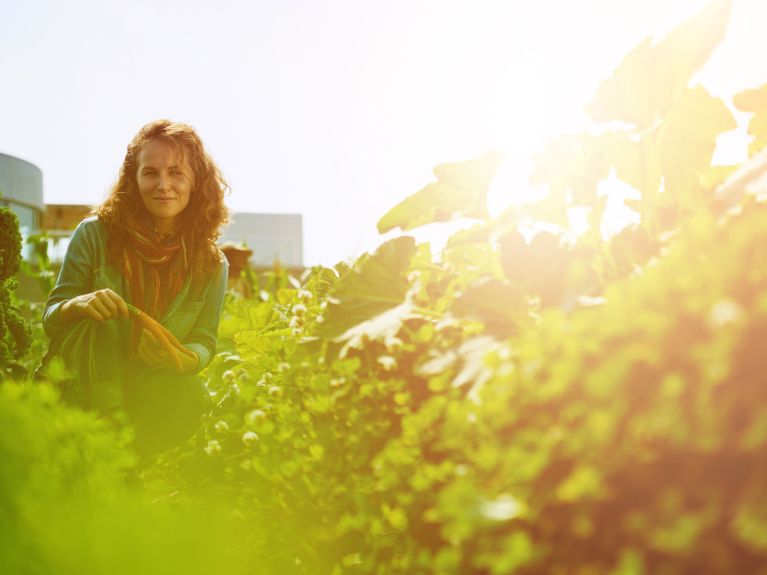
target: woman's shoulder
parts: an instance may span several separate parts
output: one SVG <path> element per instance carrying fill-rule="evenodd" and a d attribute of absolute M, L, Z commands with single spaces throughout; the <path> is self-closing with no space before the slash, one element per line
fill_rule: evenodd
<path fill-rule="evenodd" d="M 107 229 L 103 221 L 100 220 L 97 215 L 93 215 L 87 217 L 80 221 L 73 232 L 73 238 L 79 238 L 83 237 L 88 239 L 97 241 L 106 239 Z"/>
<path fill-rule="evenodd" d="M 213 246 L 215 250 L 215 257 L 217 260 L 217 262 L 211 271 L 213 271 L 211 280 L 224 274 L 224 276 L 228 275 L 229 262 L 224 253 L 218 246 Z"/>
<path fill-rule="evenodd" d="M 214 247 L 215 251 L 215 255 L 218 261 L 219 267 L 228 265 L 228 260 L 226 256 L 219 246 L 215 245 Z"/>
<path fill-rule="evenodd" d="M 92 215 L 81 220 L 75 229 L 76 231 L 79 230 L 87 231 L 91 233 L 103 233 L 106 231 L 106 227 L 103 221 L 99 219 L 98 215 Z"/>

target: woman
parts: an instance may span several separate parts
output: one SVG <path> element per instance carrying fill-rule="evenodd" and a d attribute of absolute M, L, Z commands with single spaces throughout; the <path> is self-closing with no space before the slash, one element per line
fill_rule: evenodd
<path fill-rule="evenodd" d="M 227 261 L 215 244 L 221 225 L 228 219 L 223 199 L 227 184 L 194 130 L 188 125 L 160 119 L 143 127 L 130 143 L 118 179 L 105 202 L 95 210 L 95 215 L 83 220 L 74 231 L 55 286 L 44 308 L 43 325 L 52 342 L 46 360 L 59 355 L 76 378 L 64 394 L 86 408 L 94 408 L 110 416 L 125 409 L 136 430 L 136 449 L 143 454 L 155 453 L 177 444 L 192 433 L 206 407 L 207 395 L 204 385 L 195 374 L 209 363 L 215 350 L 216 336 L 227 280 Z M 155 336 L 131 317 L 126 301 L 163 324 L 184 346 L 180 364 Z"/>

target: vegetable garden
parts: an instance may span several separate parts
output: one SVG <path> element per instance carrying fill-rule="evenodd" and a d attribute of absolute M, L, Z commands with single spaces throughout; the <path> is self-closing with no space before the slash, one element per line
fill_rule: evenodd
<path fill-rule="evenodd" d="M 472 217 L 475 224 L 454 234 L 439 253 L 403 234 L 353 262 L 309 269 L 298 278 L 278 269 L 258 276 L 254 299 L 229 294 L 220 326 L 219 352 L 205 372 L 213 406 L 192 440 L 155 460 L 138 464 L 126 444 L 131 434 L 59 400 L 53 368 L 44 384 L 29 380 L 34 352 L 42 346 L 39 325 L 21 326 L 11 296 L 20 239 L 6 219 L 3 226 L 2 361 L 9 381 L 0 386 L 0 566 L 3 573 L 376 573 L 596 574 L 767 573 L 767 366 L 763 346 L 767 338 L 767 85 L 734 95 L 731 105 L 749 115 L 750 159 L 736 166 L 711 166 L 718 135 L 737 126 L 729 105 L 690 81 L 723 37 L 731 2 L 719 0 L 657 42 L 639 44 L 597 91 L 588 111 L 594 123 L 587 132 L 560 136 L 539 154 L 531 180 L 549 190 L 545 197 L 490 218 L 485 196 L 503 157 L 496 153 L 435 167 L 435 181 L 393 208 L 379 220 L 380 232 Z M 598 184 L 612 175 L 637 190 L 639 199 L 625 200 L 640 220 L 610 238 L 601 232 L 609 196 Z M 569 221 L 575 209 L 588 214 L 589 230 L 575 235 Z"/>

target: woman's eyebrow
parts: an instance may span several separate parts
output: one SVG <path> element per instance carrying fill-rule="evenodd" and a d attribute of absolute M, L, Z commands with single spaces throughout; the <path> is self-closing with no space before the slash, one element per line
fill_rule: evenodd
<path fill-rule="evenodd" d="M 154 170 L 158 169 L 155 165 L 151 164 L 144 164 L 139 166 L 139 170 L 144 171 L 150 169 Z M 184 167 L 183 161 L 178 163 L 171 164 L 167 166 L 167 169 L 180 169 Z"/>

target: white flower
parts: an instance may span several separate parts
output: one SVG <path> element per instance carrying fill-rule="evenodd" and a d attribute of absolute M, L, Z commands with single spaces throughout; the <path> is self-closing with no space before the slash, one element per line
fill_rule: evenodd
<path fill-rule="evenodd" d="M 267 416 L 265 412 L 259 409 L 254 409 L 249 412 L 245 417 L 245 422 L 250 425 L 255 425 L 264 421 Z"/>
<path fill-rule="evenodd" d="M 214 429 L 216 432 L 221 434 L 226 432 L 230 429 L 226 421 L 222 420 L 218 420 L 214 425 Z"/>
<path fill-rule="evenodd" d="M 500 522 L 509 520 L 519 515 L 522 511 L 522 506 L 518 500 L 509 495 L 501 495 L 494 500 L 486 501 L 481 504 L 480 509 L 481 514 L 487 519 Z"/>
<path fill-rule="evenodd" d="M 278 397 L 282 396 L 282 389 L 280 386 L 272 385 L 268 390 L 269 395 L 276 397 Z"/>
<path fill-rule="evenodd" d="M 297 304 L 293 306 L 292 310 L 294 315 L 297 316 L 302 317 L 300 316 L 306 315 L 305 314 L 307 310 L 306 306 L 302 304 Z"/>
<path fill-rule="evenodd" d="M 395 358 L 391 356 L 387 355 L 383 355 L 378 357 L 377 361 L 382 367 L 385 371 L 389 371 L 397 367 L 397 362 Z"/>
<path fill-rule="evenodd" d="M 730 299 L 723 299 L 714 304 L 710 310 L 708 319 L 711 326 L 715 328 L 720 328 L 739 321 L 744 317 L 744 313 L 742 307 L 736 302 Z"/>
<path fill-rule="evenodd" d="M 213 439 L 207 442 L 208 443 L 204 449 L 208 455 L 214 455 L 220 453 L 221 449 L 220 443 L 217 440 Z"/>
<path fill-rule="evenodd" d="M 259 436 L 255 432 L 251 431 L 246 431 L 242 436 L 242 441 L 247 448 L 251 447 L 259 440 Z"/>
<path fill-rule="evenodd" d="M 306 301 L 310 300 L 312 297 L 312 293 L 309 291 L 304 289 L 300 289 L 297 293 L 297 297 L 299 300 Z"/>

